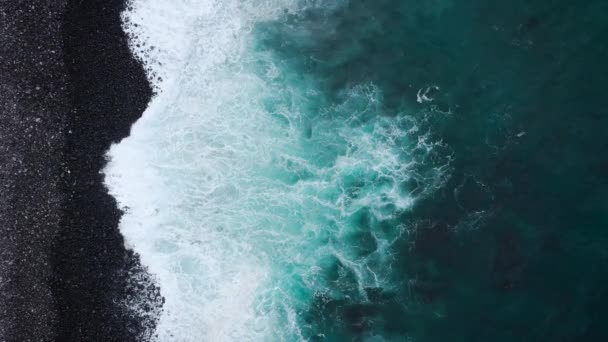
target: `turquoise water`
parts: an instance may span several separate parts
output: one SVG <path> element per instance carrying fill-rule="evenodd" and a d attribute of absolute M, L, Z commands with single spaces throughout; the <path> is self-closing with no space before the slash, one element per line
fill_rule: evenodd
<path fill-rule="evenodd" d="M 601 93 L 608 70 L 606 42 L 608 5 L 600 1 L 537 3 L 520 1 L 488 4 L 480 1 L 271 1 L 255 2 L 187 0 L 170 6 L 155 0 L 138 0 L 128 15 L 127 31 L 138 36 L 134 49 L 146 64 L 160 92 L 126 140 L 111 149 L 107 181 L 111 191 L 128 210 L 120 230 L 158 280 L 167 303 L 157 331 L 161 341 L 546 341 L 605 340 L 602 309 L 608 301 L 606 232 L 608 135 L 604 133 L 606 102 Z"/>
<path fill-rule="evenodd" d="M 267 45 L 275 48 L 293 67 L 322 81 L 324 92 L 338 98 L 342 88 L 362 82 L 373 82 L 383 93 L 382 109 L 386 113 L 431 113 L 430 134 L 447 145 L 453 159 L 449 181 L 442 188 L 397 216 L 412 232 L 389 249 L 396 262 L 391 274 L 397 287 L 379 290 L 368 301 L 319 296 L 307 313 L 315 332 L 321 331 L 331 340 L 365 339 L 381 335 L 385 340 L 448 341 L 597 341 L 607 339 L 602 310 L 607 302 L 607 175 L 605 151 L 607 143 L 604 87 L 608 69 L 606 43 L 608 4 L 599 0 L 582 3 L 562 1 L 558 2 L 404 1 L 352 1 L 333 12 L 312 11 L 290 16 L 285 21 L 296 28 L 307 27 L 311 34 L 302 39 L 297 30 L 285 30 L 282 25 L 270 24 L 259 29 Z M 433 102 L 420 104 L 415 102 L 418 89 L 438 85 Z"/>

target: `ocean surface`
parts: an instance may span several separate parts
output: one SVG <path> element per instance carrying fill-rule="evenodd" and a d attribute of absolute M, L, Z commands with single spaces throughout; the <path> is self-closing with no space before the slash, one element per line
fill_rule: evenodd
<path fill-rule="evenodd" d="M 608 1 L 575 1 L 337 0 L 134 0 L 123 16 L 133 51 L 143 62 L 157 93 L 127 139 L 111 147 L 105 172 L 108 187 L 126 213 L 119 226 L 128 244 L 156 278 L 165 302 L 156 332 L 157 341 L 496 341 L 607 341 L 608 335 L 604 309 L 608 304 L 608 98 L 603 94 L 608 76 Z"/>

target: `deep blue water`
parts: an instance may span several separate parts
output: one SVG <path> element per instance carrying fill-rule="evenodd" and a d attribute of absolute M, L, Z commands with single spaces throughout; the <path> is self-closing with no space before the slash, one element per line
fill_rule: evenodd
<path fill-rule="evenodd" d="M 272 49 L 288 67 L 319 83 L 328 104 L 343 102 L 344 89 L 361 84 L 374 84 L 381 95 L 381 106 L 373 115 L 396 117 L 406 114 L 417 118 L 420 128 L 444 144 L 418 169 L 423 174 L 449 155 L 451 163 L 444 183 L 434 192 L 417 200 L 412 209 L 400 213 L 398 219 L 378 223 L 362 212 L 359 223 L 362 232 L 402 223 L 409 231 L 391 247 L 393 288 L 366 288 L 367 298 L 316 294 L 303 315 L 307 323 L 306 335 L 312 340 L 344 341 L 349 340 L 435 341 L 608 341 L 608 330 L 604 310 L 608 303 L 608 138 L 608 100 L 604 94 L 608 71 L 608 1 L 466 1 L 352 0 L 340 6 L 285 14 L 281 20 L 257 25 L 255 33 L 260 39 L 260 49 Z M 344 266 L 337 261 L 326 269 L 326 277 L 343 286 L 349 279 L 337 275 Z M 433 101 L 418 103 L 416 94 L 428 88 Z M 416 189 L 420 179 L 411 179 L 407 189 Z M 360 235 L 362 245 L 371 237 Z"/>

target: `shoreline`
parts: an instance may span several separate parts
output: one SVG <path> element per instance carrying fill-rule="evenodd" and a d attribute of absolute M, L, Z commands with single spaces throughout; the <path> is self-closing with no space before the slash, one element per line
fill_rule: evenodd
<path fill-rule="evenodd" d="M 4 109 L 0 124 L 0 175 L 3 187 L 0 193 L 0 221 L 1 227 L 0 305 L 8 309 L 0 313 L 0 340 L 7 341 L 141 341 L 152 337 L 162 304 L 159 289 L 141 265 L 138 256 L 126 248 L 118 227 L 122 213 L 104 185 L 101 170 L 106 165 L 105 154 L 110 146 L 129 135 L 131 125 L 143 114 L 153 93 L 142 66 L 130 52 L 126 34 L 122 31 L 120 14 L 126 5 L 124 0 L 95 0 L 87 1 L 69 0 L 42 4 L 26 1 L 0 5 L 0 15 L 7 19 L 0 26 L 4 48 L 0 48 L 2 102 Z"/>
<path fill-rule="evenodd" d="M 54 274 L 57 280 L 53 285 L 58 310 L 59 322 L 57 329 L 57 339 L 63 341 L 135 341 L 144 339 L 155 327 L 155 318 L 148 318 L 126 309 L 120 302 L 134 305 L 126 298 L 161 298 L 158 289 L 140 266 L 138 256 L 126 248 L 118 227 L 122 213 L 117 207 L 116 201 L 108 194 L 101 171 L 106 164 L 105 155 L 111 144 L 129 135 L 131 126 L 144 112 L 152 95 L 152 91 L 141 64 L 135 60 L 129 48 L 126 33 L 122 31 L 120 14 L 126 7 L 125 0 L 98 0 L 83 2 L 72 0 L 67 5 L 63 25 L 64 56 L 71 89 L 73 109 L 68 121 L 67 143 L 64 151 L 66 164 L 70 165 L 70 173 L 63 185 L 67 196 L 62 228 L 53 253 Z M 136 278 L 142 279 L 139 284 L 132 282 Z M 155 310 L 150 303 L 148 311 Z"/>

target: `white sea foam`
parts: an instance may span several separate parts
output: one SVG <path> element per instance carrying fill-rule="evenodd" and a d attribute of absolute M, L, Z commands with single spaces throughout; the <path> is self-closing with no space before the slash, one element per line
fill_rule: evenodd
<path fill-rule="evenodd" d="M 413 199 L 404 187 L 417 160 L 404 147 L 414 129 L 405 130 L 404 119 L 376 116 L 381 93 L 374 85 L 361 85 L 345 91 L 343 103 L 312 113 L 310 107 L 321 98 L 313 81 L 287 71 L 271 52 L 258 50 L 251 30 L 256 22 L 274 19 L 286 10 L 295 11 L 311 4 L 288 0 L 248 1 L 224 0 L 137 0 L 132 3 L 133 9 L 125 14 L 126 30 L 132 35 L 132 48 L 144 62 L 159 92 L 142 117 L 132 128 L 131 136 L 109 150 L 110 163 L 105 171 L 108 188 L 127 212 L 119 226 L 129 246 L 141 255 L 142 261 L 158 279 L 166 301 L 157 332 L 159 341 L 296 341 L 304 339 L 298 313 L 316 291 L 341 296 L 320 274 L 325 264 L 336 259 L 356 276 L 357 294 L 365 300 L 365 287 L 390 287 L 390 244 L 401 234 L 402 226 L 392 232 L 370 231 L 377 247 L 363 254 L 348 238 L 362 229 L 353 222 L 364 209 L 375 222 L 391 218 L 411 205 Z"/>

